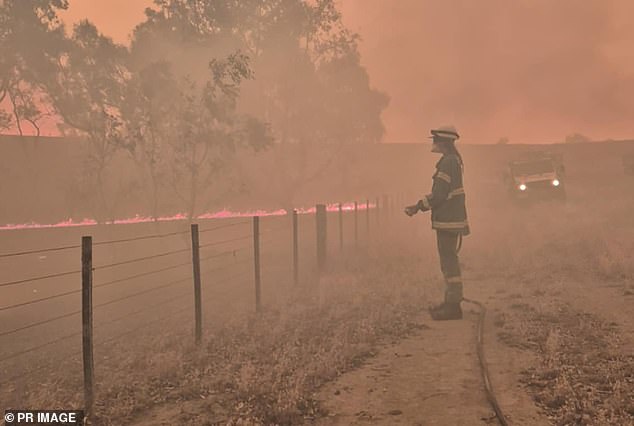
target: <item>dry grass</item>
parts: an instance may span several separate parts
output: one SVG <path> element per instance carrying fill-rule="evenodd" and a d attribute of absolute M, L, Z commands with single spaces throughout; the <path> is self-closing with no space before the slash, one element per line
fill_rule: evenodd
<path fill-rule="evenodd" d="M 495 218 L 495 221 L 482 221 L 488 243 L 479 244 L 480 252 L 467 251 L 466 261 L 476 264 L 485 277 L 493 277 L 506 285 L 503 309 L 492 321 L 498 329 L 498 338 L 505 343 L 538 354 L 538 363 L 527 368 L 521 378 L 526 388 L 554 425 L 634 425 L 634 360 L 623 332 L 630 332 L 631 323 L 616 324 L 605 318 L 609 304 L 600 308 L 601 302 L 592 300 L 593 295 L 615 295 L 604 297 L 625 297 L 618 306 L 631 307 L 634 284 L 634 198 L 623 196 L 632 190 L 622 181 L 617 188 L 598 184 L 586 186 L 588 193 L 575 197 L 565 205 L 543 204 L 524 210 L 508 205 L 504 215 L 492 208 L 481 213 Z M 573 308 L 572 304 L 580 293 L 590 302 Z M 606 291 L 606 287 L 617 289 L 614 293 Z M 613 309 L 621 309 L 612 301 Z"/>
<path fill-rule="evenodd" d="M 634 224 L 631 219 L 634 208 L 634 200 L 627 199 L 594 206 L 590 209 L 572 202 L 567 205 L 545 204 L 526 210 L 513 206 L 506 206 L 506 214 L 501 215 L 499 211 L 493 209 L 481 212 L 482 215 L 493 216 L 497 219 L 479 222 L 484 226 L 474 238 L 479 239 L 473 248 L 469 240 L 465 257 L 466 261 L 477 266 L 478 271 L 486 271 L 486 276 L 498 276 L 512 282 L 527 286 L 538 286 L 545 281 L 555 281 L 562 278 L 582 280 L 590 277 L 603 284 L 621 285 L 626 290 L 634 281 Z"/>
<path fill-rule="evenodd" d="M 432 281 L 422 282 L 411 262 L 403 258 L 396 259 L 381 252 L 379 262 L 376 253 L 343 259 L 319 280 L 292 291 L 283 304 L 268 307 L 259 315 L 223 312 L 225 323 L 215 325 L 207 324 L 202 348 L 192 346 L 188 321 L 183 319 L 160 321 L 157 327 L 115 342 L 97 352 L 97 423 L 110 425 L 126 423 L 141 418 L 147 410 L 170 402 L 203 401 L 188 413 L 181 413 L 179 419 L 192 424 L 214 421 L 223 424 L 296 424 L 305 418 L 320 415 L 320 409 L 312 398 L 315 391 L 323 383 L 358 365 L 375 352 L 380 344 L 407 335 L 415 327 L 413 319 L 423 307 L 425 289 Z M 20 398 L 20 405 L 50 407 L 81 406 L 81 382 L 78 374 L 72 380 L 59 373 L 50 372 L 44 383 Z M 78 360 L 68 359 L 57 371 L 79 367 Z"/>
<path fill-rule="evenodd" d="M 546 411 L 554 425 L 625 425 L 634 423 L 634 406 L 631 396 L 634 392 L 634 356 L 623 353 L 620 349 L 619 331 L 615 324 L 607 323 L 593 315 L 576 311 L 567 306 L 556 306 L 548 310 L 533 308 L 527 305 L 515 305 L 499 337 L 512 346 L 533 350 L 540 355 L 540 364 L 524 370 L 522 380 L 536 403 Z"/>

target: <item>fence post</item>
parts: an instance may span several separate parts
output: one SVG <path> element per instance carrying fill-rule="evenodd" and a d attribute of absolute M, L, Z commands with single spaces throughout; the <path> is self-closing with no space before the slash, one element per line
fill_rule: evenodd
<path fill-rule="evenodd" d="M 319 271 L 322 271 L 324 268 L 326 263 L 327 249 L 327 225 L 326 206 L 322 204 L 316 205 L 316 225 L 317 259 L 317 263 Z"/>
<path fill-rule="evenodd" d="M 369 199 L 366 199 L 366 234 L 368 242 L 369 242 L 370 228 L 370 204 Z"/>
<path fill-rule="evenodd" d="M 385 207 L 383 204 L 379 204 L 379 197 L 376 197 L 376 199 L 374 203 L 374 207 L 376 210 L 375 214 L 376 220 L 376 233 L 378 236 L 380 229 L 381 231 L 381 219 L 383 219 L 381 216 Z"/>
<path fill-rule="evenodd" d="M 383 221 L 383 225 L 386 226 L 389 220 L 391 204 L 390 206 L 390 200 L 388 195 L 384 194 L 383 197 L 383 201 L 382 205 L 383 209 L 383 218 L 382 216 Z"/>
<path fill-rule="evenodd" d="M 92 236 L 83 236 L 82 241 L 82 342 L 84 381 L 84 404 L 87 417 L 91 417 L 93 412 L 94 398 L 94 369 L 93 346 L 93 329 L 92 306 L 92 283 L 93 279 L 92 268 Z"/>
<path fill-rule="evenodd" d="M 358 246 L 358 203 L 356 200 L 354 203 L 354 238 L 355 248 L 359 247 Z"/>
<path fill-rule="evenodd" d="M 259 216 L 253 216 L 253 237 L 254 259 L 254 270 L 255 292 L 256 312 L 260 313 L 261 309 L 261 292 L 260 259 L 260 243 Z"/>
<path fill-rule="evenodd" d="M 294 284 L 298 285 L 299 281 L 298 266 L 298 215 L 297 210 L 294 209 L 292 213 L 293 239 L 292 243 L 293 257 L 293 274 Z"/>
<path fill-rule="evenodd" d="M 202 309 L 200 263 L 199 246 L 199 235 L 198 224 L 191 224 L 192 255 L 193 274 L 194 284 L 194 300 L 195 322 L 195 343 L 200 346 L 202 334 Z"/>
<path fill-rule="evenodd" d="M 339 220 L 339 245 L 341 252 L 343 249 L 344 236 L 343 231 L 343 210 L 342 205 L 340 202 L 338 206 Z"/>

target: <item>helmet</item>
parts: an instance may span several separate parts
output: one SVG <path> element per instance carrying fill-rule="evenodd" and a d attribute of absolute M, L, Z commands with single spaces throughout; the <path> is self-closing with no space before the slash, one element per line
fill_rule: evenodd
<path fill-rule="evenodd" d="M 449 140 L 454 141 L 460 137 L 455 127 L 451 125 L 443 126 L 436 129 L 432 129 L 431 132 L 432 135 L 431 138 L 441 141 Z"/>

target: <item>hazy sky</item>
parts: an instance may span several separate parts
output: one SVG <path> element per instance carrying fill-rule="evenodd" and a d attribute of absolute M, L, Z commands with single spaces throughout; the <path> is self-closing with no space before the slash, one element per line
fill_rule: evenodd
<path fill-rule="evenodd" d="M 361 53 L 375 87 L 384 91 L 392 98 L 383 116 L 387 131 L 385 141 L 416 141 L 425 137 L 430 127 L 452 123 L 462 132 L 464 142 L 494 142 L 505 135 L 513 142 L 545 142 L 562 140 L 565 135 L 578 132 L 597 139 L 634 137 L 634 56 L 631 52 L 634 41 L 634 26 L 628 22 L 634 14 L 634 0 L 485 0 L 339 0 L 347 25 L 362 36 Z M 151 0 L 70 0 L 70 10 L 64 16 L 69 23 L 87 16 L 105 33 L 120 42 L 127 42 L 132 29 L 143 17 L 143 9 L 151 4 Z"/>

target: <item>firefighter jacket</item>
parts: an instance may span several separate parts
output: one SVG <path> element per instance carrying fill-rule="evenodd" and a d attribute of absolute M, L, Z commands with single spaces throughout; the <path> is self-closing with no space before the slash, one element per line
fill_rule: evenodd
<path fill-rule="evenodd" d="M 431 210 L 432 218 L 432 228 L 438 230 L 455 232 L 464 235 L 468 235 L 470 231 L 468 223 L 465 202 L 465 194 L 463 186 L 463 182 L 462 163 L 456 154 L 447 154 L 442 157 L 436 165 L 436 171 L 433 178 L 432 192 L 417 203 L 417 207 L 422 211 Z"/>

